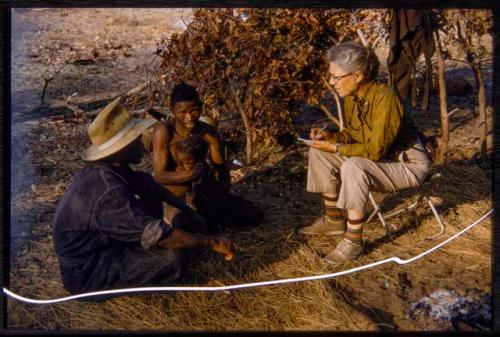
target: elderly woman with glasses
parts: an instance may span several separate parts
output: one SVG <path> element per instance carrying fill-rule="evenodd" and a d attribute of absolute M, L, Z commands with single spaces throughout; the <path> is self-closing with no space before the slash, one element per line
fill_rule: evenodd
<path fill-rule="evenodd" d="M 417 186 L 424 180 L 429 171 L 430 159 L 417 135 L 417 131 L 395 92 L 386 85 L 374 81 L 380 63 L 372 50 L 354 42 L 345 42 L 330 48 L 328 52 L 330 83 L 340 97 L 344 98 L 345 127 L 341 132 L 329 132 L 313 128 L 310 132 L 311 140 L 305 143 L 310 146 L 307 187 L 308 192 L 322 193 L 325 210 L 325 214 L 311 225 L 300 229 L 299 233 L 307 235 L 344 235 L 333 251 L 326 256 L 326 260 L 331 263 L 338 263 L 353 260 L 363 253 L 362 233 L 369 191 L 391 192 Z"/>

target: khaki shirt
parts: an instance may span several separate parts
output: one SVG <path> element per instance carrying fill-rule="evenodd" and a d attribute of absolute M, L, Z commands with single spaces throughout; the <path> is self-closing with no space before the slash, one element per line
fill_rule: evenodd
<path fill-rule="evenodd" d="M 416 139 L 416 130 L 410 115 L 405 110 L 396 93 L 384 84 L 372 82 L 368 86 L 363 98 L 358 98 L 354 95 L 345 97 L 344 104 L 345 127 L 343 131 L 336 134 L 331 140 L 340 144 L 338 151 L 341 156 L 360 156 L 375 161 L 385 158 L 394 160 L 400 150 L 409 148 Z"/>

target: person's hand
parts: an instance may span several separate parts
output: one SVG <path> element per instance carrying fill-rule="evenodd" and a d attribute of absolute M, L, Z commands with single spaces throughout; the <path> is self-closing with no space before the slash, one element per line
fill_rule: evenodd
<path fill-rule="evenodd" d="M 196 236 L 191 233 L 184 230 L 177 228 L 173 228 L 170 236 L 159 242 L 158 241 L 158 246 L 165 248 L 174 249 L 180 249 L 189 248 L 198 245 L 198 240 L 197 236 Z"/>
<path fill-rule="evenodd" d="M 306 145 L 317 149 L 326 152 L 330 152 L 334 153 L 337 152 L 337 144 L 333 143 L 329 141 L 321 140 L 309 140 L 304 142 Z"/>
<path fill-rule="evenodd" d="M 215 168 L 218 173 L 218 185 L 216 189 L 216 195 L 221 192 L 221 195 L 228 193 L 231 187 L 231 177 L 229 173 L 229 171 L 225 165 L 226 164 L 219 164 L 221 165 L 216 165 Z"/>
<path fill-rule="evenodd" d="M 232 244 L 231 241 L 226 238 L 222 237 L 216 237 L 213 244 L 212 245 L 212 250 L 223 255 L 225 260 L 227 261 L 231 261 L 234 256 L 234 252 L 232 248 Z"/>
<path fill-rule="evenodd" d="M 210 170 L 207 164 L 203 162 L 198 162 L 200 163 L 195 163 L 192 172 L 192 178 L 193 182 L 200 182 L 205 179 L 210 175 Z"/>
<path fill-rule="evenodd" d="M 311 140 L 325 140 L 331 137 L 331 133 L 325 130 L 323 130 L 320 128 L 311 128 L 309 136 Z"/>
<path fill-rule="evenodd" d="M 184 167 L 181 171 L 183 172 L 183 176 L 185 179 L 192 180 L 194 175 L 194 171 L 192 170 L 185 170 Z"/>
<path fill-rule="evenodd" d="M 185 168 L 182 164 L 179 164 L 175 169 L 175 171 L 178 175 L 178 179 L 182 179 L 182 181 L 188 181 L 193 179 L 193 170 L 189 170 Z"/>

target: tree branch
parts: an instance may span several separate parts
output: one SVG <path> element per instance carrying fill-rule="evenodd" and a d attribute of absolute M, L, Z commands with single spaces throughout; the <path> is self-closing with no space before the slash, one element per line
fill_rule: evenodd
<path fill-rule="evenodd" d="M 334 89 L 330 86 L 328 82 L 323 75 L 321 78 L 324 83 L 330 91 L 334 97 L 336 102 L 339 119 L 339 127 L 341 132 L 344 128 L 344 121 L 342 109 L 340 99 L 338 95 Z"/>
<path fill-rule="evenodd" d="M 72 61 L 69 60 L 65 62 L 64 65 L 59 68 L 50 78 L 46 79 L 45 78 L 45 83 L 42 91 L 41 100 L 40 104 L 43 105 L 44 101 L 44 99 L 47 87 L 49 82 L 51 81 Z"/>
<path fill-rule="evenodd" d="M 242 118 L 244 125 L 246 133 L 246 164 L 249 165 L 252 159 L 252 149 L 251 128 L 250 121 L 242 103 L 240 97 L 240 92 L 236 88 L 236 84 L 233 79 L 229 79 L 230 84 L 229 86 L 235 101 L 236 106 Z"/>
<path fill-rule="evenodd" d="M 340 121 L 335 117 L 333 115 L 323 104 L 320 104 L 320 108 L 328 117 L 331 121 L 333 121 L 340 129 Z"/>
<path fill-rule="evenodd" d="M 364 47 L 367 47 L 368 46 L 368 42 L 367 42 L 366 38 L 361 30 L 361 29 L 358 28 L 356 31 Z"/>

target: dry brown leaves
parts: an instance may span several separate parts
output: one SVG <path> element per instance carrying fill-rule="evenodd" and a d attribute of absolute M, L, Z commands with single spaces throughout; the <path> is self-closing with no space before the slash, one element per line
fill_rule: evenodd
<path fill-rule="evenodd" d="M 254 147 L 254 158 L 259 157 L 260 150 L 273 143 L 277 133 L 293 131 L 292 118 L 297 111 L 297 102 L 304 101 L 310 105 L 316 105 L 326 92 L 320 80 L 326 69 L 325 51 L 339 40 L 355 37 L 355 27 L 349 24 L 351 11 L 343 9 L 322 10 L 262 9 L 250 9 L 238 10 L 226 9 L 208 10 L 204 9 L 196 12 L 193 21 L 184 33 L 172 35 L 171 39 L 165 42 L 161 55 L 165 59 L 156 83 L 159 92 L 169 92 L 173 85 L 181 81 L 195 85 L 201 94 L 206 113 L 216 118 L 226 119 L 245 114 L 249 121 L 245 131 L 249 133 L 252 144 L 260 144 Z"/>

